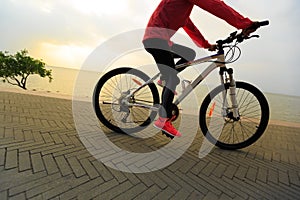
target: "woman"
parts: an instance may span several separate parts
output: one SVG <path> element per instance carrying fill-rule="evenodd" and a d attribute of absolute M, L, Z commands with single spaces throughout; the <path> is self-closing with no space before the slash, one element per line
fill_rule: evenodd
<path fill-rule="evenodd" d="M 246 35 L 256 30 L 251 26 L 255 23 L 248 18 L 246 18 L 220 0 L 162 0 L 152 15 L 148 23 L 143 40 L 144 47 L 153 57 L 162 75 L 158 83 L 165 82 L 162 94 L 162 105 L 159 111 L 159 119 L 153 123 L 155 127 L 161 129 L 168 134 L 172 136 L 181 136 L 181 133 L 175 129 L 171 122 L 172 112 L 172 108 L 171 108 L 174 97 L 174 91 L 179 82 L 179 78 L 177 76 L 178 71 L 174 70 L 176 64 L 180 64 L 195 59 L 195 51 L 189 48 L 178 44 L 174 44 L 170 39 L 177 32 L 179 28 L 183 28 L 190 38 L 194 41 L 197 46 L 213 51 L 216 50 L 216 45 L 208 42 L 194 24 L 189 17 L 194 6 L 195 5 L 224 20 L 231 25 L 238 29 L 242 29 Z M 181 58 L 175 65 L 174 58 Z"/>

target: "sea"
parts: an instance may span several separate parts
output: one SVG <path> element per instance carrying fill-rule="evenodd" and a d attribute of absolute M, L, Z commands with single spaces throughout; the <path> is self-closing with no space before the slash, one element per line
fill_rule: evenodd
<path fill-rule="evenodd" d="M 52 70 L 53 79 L 50 83 L 48 78 L 42 78 L 37 75 L 33 75 L 29 76 L 27 84 L 27 90 L 25 91 L 22 89 L 7 83 L 0 82 L 0 91 L 8 91 L 38 95 L 69 99 L 80 98 L 87 101 L 91 100 L 93 93 L 94 88 L 97 82 L 103 73 L 91 71 L 86 71 L 75 69 L 59 67 L 46 67 Z M 270 119 L 272 123 L 277 124 L 281 124 L 291 126 L 295 126 L 300 128 L 300 96 L 294 96 L 264 92 L 265 96 L 266 96 L 269 103 L 270 109 Z M 203 91 L 200 86 L 200 90 L 199 94 L 204 94 L 203 97 L 207 94 L 208 90 Z"/>

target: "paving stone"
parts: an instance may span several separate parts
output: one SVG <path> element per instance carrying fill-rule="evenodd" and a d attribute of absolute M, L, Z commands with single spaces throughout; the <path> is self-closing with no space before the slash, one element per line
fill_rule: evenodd
<path fill-rule="evenodd" d="M 286 185 L 290 185 L 289 176 L 287 172 L 285 172 L 279 171 L 279 175 L 278 173 L 279 177 L 279 182 L 280 182 Z"/>
<path fill-rule="evenodd" d="M 278 178 L 279 180 L 278 176 L 278 172 L 273 170 L 268 170 L 268 181 L 278 184 Z"/>
<path fill-rule="evenodd" d="M 297 171 L 291 170 L 288 171 L 290 182 L 290 183 L 296 185 L 296 186 L 300 186 L 300 181 L 299 177 L 296 172 Z"/>
<path fill-rule="evenodd" d="M 78 199 L 83 199 L 83 200 L 87 199 L 94 198 L 102 194 L 112 188 L 115 188 L 119 186 L 119 183 L 114 179 L 103 183 L 103 181 L 99 177 L 87 183 L 92 186 L 90 186 L 88 191 L 86 190 L 78 195 Z M 100 180 L 101 183 L 98 183 L 97 180 Z"/>
<path fill-rule="evenodd" d="M 171 187 L 167 187 L 167 188 L 163 190 L 154 197 L 153 200 L 169 199 L 171 197 L 176 193 Z"/>
<path fill-rule="evenodd" d="M 211 162 L 201 171 L 201 174 L 205 174 L 206 176 L 210 176 L 213 172 L 217 166 L 215 163 Z"/>
<path fill-rule="evenodd" d="M 213 174 L 218 177 L 221 178 L 219 177 L 223 176 L 224 173 L 227 167 L 227 166 L 221 163 L 220 164 L 219 163 L 215 169 L 214 168 Z"/>
<path fill-rule="evenodd" d="M 92 164 L 93 164 L 95 168 L 103 179 L 106 181 L 110 180 L 114 178 L 110 171 L 100 162 L 96 160 L 97 161 L 93 161 Z"/>
<path fill-rule="evenodd" d="M 21 193 L 14 196 L 8 198 L 11 200 L 26 200 L 26 198 L 25 193 Z"/>
<path fill-rule="evenodd" d="M 82 166 L 87 173 L 91 180 L 92 179 L 93 179 L 99 176 L 98 172 L 97 171 L 92 164 L 88 159 L 82 159 L 80 162 Z"/>
<path fill-rule="evenodd" d="M 3 200 L 7 200 L 8 199 L 8 195 L 7 192 L 8 194 L 7 190 L 2 190 L 4 191 L 0 191 L 0 199 Z"/>
<path fill-rule="evenodd" d="M 15 140 L 21 141 L 25 141 L 23 140 L 25 139 L 23 131 L 19 129 L 14 129 L 14 136 Z"/>
<path fill-rule="evenodd" d="M 5 161 L 5 149 L 3 148 L 1 149 L 0 150 L 0 166 L 4 165 Z"/>
<path fill-rule="evenodd" d="M 249 195 L 244 190 L 240 189 L 241 186 L 232 179 L 230 179 L 225 176 L 223 176 L 222 179 L 223 184 L 227 185 L 225 186 L 227 187 L 234 192 L 237 196 L 238 197 L 241 199 L 245 199 L 249 198 Z"/>
<path fill-rule="evenodd" d="M 45 168 L 42 158 L 43 157 L 39 154 L 41 153 L 35 153 L 37 154 L 33 154 L 29 155 L 31 156 L 31 162 L 33 170 L 34 173 L 39 172 L 45 170 Z"/>
<path fill-rule="evenodd" d="M 249 167 L 249 168 L 246 174 L 246 178 L 251 179 L 249 180 L 255 181 L 257 176 L 257 172 L 258 170 L 252 167 Z"/>
<path fill-rule="evenodd" d="M 265 183 L 267 182 L 268 172 L 268 170 L 264 168 L 259 168 L 258 170 L 257 179 Z"/>
<path fill-rule="evenodd" d="M 203 199 L 204 198 L 204 194 L 201 193 L 197 191 L 193 191 L 188 197 L 187 199 L 192 200 L 199 199 Z"/>
<path fill-rule="evenodd" d="M 133 199 L 136 200 L 148 200 L 153 199 L 153 197 L 157 196 L 157 195 L 161 190 L 158 186 L 154 185 L 150 186 L 152 187 L 147 187 L 147 189 Z"/>
<path fill-rule="evenodd" d="M 17 150 L 13 150 L 11 151 L 7 151 L 6 154 L 5 169 L 9 169 L 14 168 L 18 166 L 18 161 Z"/>
<path fill-rule="evenodd" d="M 192 193 L 188 191 L 184 188 L 181 189 L 173 195 L 170 199 L 187 199 L 188 197 L 188 196 Z"/>
<path fill-rule="evenodd" d="M 62 175 L 63 176 L 64 176 L 68 175 L 72 173 L 72 170 L 68 163 L 64 157 L 65 156 L 57 156 L 59 157 L 55 157 L 56 162 L 60 171 Z"/>
<path fill-rule="evenodd" d="M 121 196 L 122 199 L 131 199 L 129 198 L 125 198 L 127 197 L 122 195 L 126 194 L 124 193 L 134 186 L 129 182 L 131 181 L 126 181 L 120 184 L 116 187 L 111 188 L 111 189 L 104 192 L 100 194 L 101 195 L 96 198 L 107 199 L 116 199 L 117 196 Z"/>
<path fill-rule="evenodd" d="M 47 171 L 49 173 L 47 174 L 52 174 L 58 172 L 59 170 L 56 163 L 54 159 L 51 155 L 46 155 L 42 157 Z"/>
<path fill-rule="evenodd" d="M 19 171 L 24 171 L 30 169 L 31 169 L 31 165 L 29 152 L 28 151 L 26 152 L 20 152 L 18 158 L 19 156 Z"/>
<path fill-rule="evenodd" d="M 135 185 L 129 189 L 128 189 L 120 195 L 115 198 L 117 200 L 129 199 L 133 199 L 139 195 L 140 194 L 148 188 L 143 184 L 141 183 L 137 183 L 139 184 Z"/>
<path fill-rule="evenodd" d="M 75 157 L 72 157 L 67 159 L 70 166 L 76 177 L 78 177 L 82 176 L 86 174 L 85 170 L 83 169 L 80 163 Z"/>

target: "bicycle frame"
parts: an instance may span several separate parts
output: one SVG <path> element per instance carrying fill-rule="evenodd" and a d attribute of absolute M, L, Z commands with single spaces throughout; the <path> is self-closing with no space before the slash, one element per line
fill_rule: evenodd
<path fill-rule="evenodd" d="M 192 81 L 190 85 L 192 87 L 186 87 L 182 92 L 179 97 L 175 100 L 174 104 L 177 105 L 181 103 L 185 98 L 185 97 L 193 91 L 210 73 L 217 68 L 227 67 L 225 65 L 225 61 L 224 52 L 221 52 L 210 56 L 197 59 L 196 60 L 185 63 L 175 66 L 175 70 L 176 69 L 184 68 L 200 64 L 206 62 L 211 61 L 212 63 L 193 81 Z M 125 99 L 128 99 L 142 88 L 150 83 L 154 83 L 152 82 L 159 77 L 160 73 L 157 73 L 157 74 L 143 84 L 138 88 L 132 91 L 127 95 Z M 149 108 L 153 110 L 158 110 L 158 108 L 153 106 L 142 105 L 133 103 L 125 102 L 130 106 L 138 106 L 145 107 Z M 222 75 L 221 78 L 221 84 L 224 84 L 224 80 Z"/>
<path fill-rule="evenodd" d="M 224 65 L 225 60 L 224 53 L 219 53 L 221 54 L 217 54 L 210 56 L 198 59 L 194 61 L 188 62 L 189 63 L 179 65 L 174 68 L 179 69 L 184 67 L 187 67 L 199 64 L 216 59 L 216 60 L 211 63 L 213 64 L 211 64 L 193 81 L 192 81 L 190 85 L 192 87 L 188 87 L 183 90 L 181 95 L 175 100 L 174 104 L 177 105 L 183 101 L 187 95 L 195 89 L 211 72 L 217 68 L 225 67 L 225 63 Z M 224 82 L 220 83 L 223 84 L 223 83 Z"/>

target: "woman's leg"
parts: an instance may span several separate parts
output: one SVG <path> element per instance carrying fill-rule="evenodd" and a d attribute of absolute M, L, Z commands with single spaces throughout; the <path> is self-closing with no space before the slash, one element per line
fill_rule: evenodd
<path fill-rule="evenodd" d="M 167 41 L 159 39 L 149 39 L 145 41 L 144 40 L 144 44 L 146 49 L 154 58 L 160 71 L 166 82 L 166 84 L 164 88 L 163 87 L 162 98 L 162 108 L 159 113 L 160 116 L 166 118 L 171 118 L 172 116 L 172 105 L 174 97 L 174 93 L 175 89 L 179 82 L 179 78 L 177 76 L 177 72 L 178 71 L 174 70 L 175 65 L 174 60 L 173 53 L 172 53 Z"/>
<path fill-rule="evenodd" d="M 177 65 L 181 64 L 194 60 L 196 56 L 196 52 L 192 49 L 188 47 L 174 43 L 171 48 L 171 50 L 173 54 L 173 58 L 180 58 L 180 60 L 175 64 Z M 179 72 L 185 69 L 186 68 L 180 68 L 182 69 L 178 69 L 178 73 Z"/>

